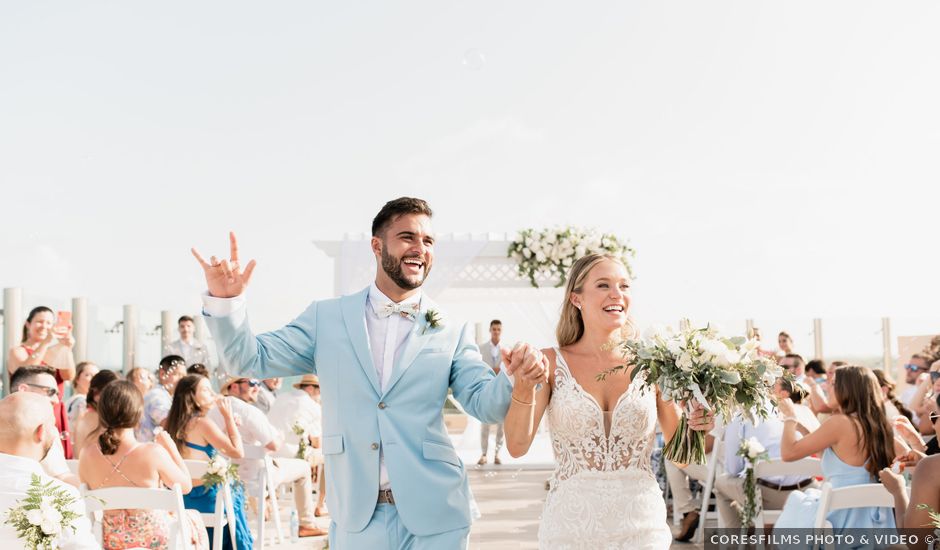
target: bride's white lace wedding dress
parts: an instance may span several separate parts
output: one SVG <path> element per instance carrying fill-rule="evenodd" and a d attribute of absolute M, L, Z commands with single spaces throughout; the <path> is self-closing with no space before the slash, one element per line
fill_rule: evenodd
<path fill-rule="evenodd" d="M 618 549 L 664 549 L 670 546 L 673 537 L 666 521 L 666 508 L 662 494 L 651 468 L 651 457 L 654 447 L 657 413 L 655 391 L 643 391 L 638 381 L 634 380 L 609 413 L 602 411 L 596 400 L 579 385 L 572 375 L 561 353 L 556 349 L 556 364 L 552 394 L 547 411 L 557 467 L 552 477 L 539 528 L 539 547 L 544 550 L 573 549 L 609 550 Z"/>

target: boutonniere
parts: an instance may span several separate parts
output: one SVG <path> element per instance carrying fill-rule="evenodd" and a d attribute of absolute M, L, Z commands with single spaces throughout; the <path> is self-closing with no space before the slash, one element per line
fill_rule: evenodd
<path fill-rule="evenodd" d="M 17 506 L 7 511 L 6 522 L 17 531 L 17 537 L 26 542 L 24 547 L 32 550 L 58 548 L 57 540 L 65 529 L 74 529 L 73 522 L 80 517 L 76 510 L 77 499 L 62 488 L 55 486 L 53 480 L 44 484 L 38 475 L 33 474 L 25 498 L 18 502 Z"/>
<path fill-rule="evenodd" d="M 427 324 L 423 330 L 422 335 L 426 333 L 428 329 L 435 329 L 442 326 L 443 320 L 440 312 L 434 309 L 429 309 L 425 314 L 425 320 Z"/>

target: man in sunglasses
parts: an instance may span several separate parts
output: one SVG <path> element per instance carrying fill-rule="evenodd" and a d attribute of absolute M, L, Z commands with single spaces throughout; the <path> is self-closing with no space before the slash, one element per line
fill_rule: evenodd
<path fill-rule="evenodd" d="M 932 361 L 930 358 L 920 354 L 914 354 L 904 367 L 906 387 L 901 393 L 899 397 L 900 401 L 909 409 L 911 409 L 914 396 L 917 390 L 918 378 L 923 374 L 929 372 L 929 367 Z M 915 418 L 911 420 L 916 427 L 919 424 L 915 413 Z"/>
<path fill-rule="evenodd" d="M 10 383 L 11 393 L 33 393 L 48 399 L 51 408 L 60 402 L 57 385 L 53 369 L 41 366 L 24 366 L 16 370 L 11 376 Z M 71 472 L 68 467 L 62 445 L 53 445 L 40 463 L 46 474 L 76 487 L 80 486 L 79 478 Z M 55 438 L 62 438 L 53 425 Z"/>
<path fill-rule="evenodd" d="M 154 429 L 162 426 L 169 413 L 172 403 L 172 395 L 179 380 L 186 375 L 186 364 L 183 357 L 176 355 L 168 355 L 161 360 L 157 372 L 158 383 L 144 396 L 144 412 L 139 428 L 134 432 L 139 442 L 154 442 Z"/>

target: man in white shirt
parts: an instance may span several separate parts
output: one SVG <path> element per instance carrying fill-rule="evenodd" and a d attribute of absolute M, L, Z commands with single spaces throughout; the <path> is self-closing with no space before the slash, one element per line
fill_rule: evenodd
<path fill-rule="evenodd" d="M 257 398 L 261 381 L 240 377 L 230 377 L 222 387 L 222 394 L 228 396 L 236 418 L 241 419 L 238 427 L 244 446 L 260 446 L 275 454 L 284 444 L 284 439 L 261 411 L 252 404 Z M 315 522 L 311 480 L 309 463 L 295 458 L 279 458 L 274 460 L 275 469 L 273 482 L 276 486 L 286 482 L 292 482 L 296 509 L 298 513 L 301 537 L 327 535 L 327 530 L 318 528 Z M 240 476 L 249 488 L 256 487 L 256 481 L 261 470 L 260 461 L 239 459 L 232 461 L 239 465 Z M 224 422 L 216 406 L 209 412 L 209 417 L 224 429 Z"/>
<path fill-rule="evenodd" d="M 904 367 L 905 371 L 905 378 L 906 386 L 900 393 L 899 398 L 902 404 L 910 410 L 912 407 L 912 402 L 914 397 L 917 392 L 918 380 L 919 377 L 929 372 L 932 359 L 920 354 L 914 354 Z M 915 413 L 912 422 L 914 426 L 919 426 L 919 418 Z"/>
<path fill-rule="evenodd" d="M 50 409 L 59 403 L 58 389 L 53 372 L 49 367 L 27 366 L 18 368 L 11 378 L 11 393 L 28 393 L 42 396 L 50 406 Z M 72 473 L 68 466 L 62 445 L 54 445 L 39 462 L 46 474 L 76 487 L 80 485 L 79 477 Z M 53 424 L 56 438 L 62 438 Z"/>
<path fill-rule="evenodd" d="M 186 366 L 198 363 L 209 366 L 209 358 L 207 346 L 195 338 L 195 323 L 192 317 L 184 315 L 178 319 L 178 330 L 180 338 L 166 345 L 164 349 L 164 355 L 176 355 L 183 358 Z"/>
<path fill-rule="evenodd" d="M 294 391 L 280 396 L 274 404 L 267 416 L 269 421 L 279 432 L 286 443 L 278 450 L 277 455 L 290 458 L 295 458 L 299 447 L 298 437 L 293 430 L 293 424 L 298 423 L 304 427 L 308 436 L 308 440 L 316 455 L 322 456 L 319 452 L 322 429 L 322 408 L 317 399 L 320 395 L 318 375 L 309 374 L 303 376 L 301 380 L 293 385 Z"/>
<path fill-rule="evenodd" d="M 158 383 L 144 397 L 144 413 L 139 427 L 135 431 L 136 438 L 141 442 L 154 442 L 154 428 L 161 427 L 169 412 L 172 402 L 172 395 L 179 380 L 186 375 L 186 364 L 183 357 L 176 355 L 168 355 L 161 360 L 157 373 Z"/>
<path fill-rule="evenodd" d="M 744 485 L 745 463 L 743 457 L 737 455 L 741 442 L 754 437 L 765 448 L 770 460 L 781 460 L 780 449 L 783 431 L 783 422 L 776 416 L 772 414 L 769 418 L 762 420 L 756 426 L 739 416 L 732 420 L 725 431 L 724 452 L 725 471 L 720 473 L 715 479 L 715 495 L 725 528 L 740 528 L 741 524 L 738 509 L 745 503 Z M 790 475 L 756 479 L 757 486 L 760 491 L 764 507 L 768 509 L 782 509 L 790 492 L 794 490 L 820 486 L 813 477 Z"/>
<path fill-rule="evenodd" d="M 46 475 L 40 463 L 50 450 L 58 445 L 53 412 L 45 398 L 30 392 L 16 392 L 0 401 L 0 511 L 8 511 L 24 499 L 31 485 L 33 475 L 38 476 L 42 484 L 52 483 L 54 488 L 73 497 L 75 501 L 69 508 L 80 516 L 64 527 L 53 547 L 65 550 L 95 549 L 100 548 L 92 533 L 91 526 L 86 516 L 84 503 L 79 492 L 75 487 Z M 7 548 L 25 548 L 25 541 L 19 539 L 13 526 L 3 523 L 0 527 L 0 544 Z"/>
<path fill-rule="evenodd" d="M 258 397 L 254 405 L 258 408 L 265 414 L 269 414 L 272 407 L 278 397 L 278 393 L 283 383 L 281 378 L 268 378 L 261 380 L 262 384 L 259 388 Z"/>
<path fill-rule="evenodd" d="M 490 339 L 480 345 L 480 352 L 485 363 L 493 369 L 497 375 L 500 371 L 502 349 L 500 345 L 502 326 L 501 320 L 493 319 L 489 325 Z M 494 456 L 494 464 L 501 464 L 499 452 L 503 445 L 504 437 L 503 423 L 491 424 L 482 423 L 481 428 L 481 456 L 477 464 L 484 466 L 487 462 L 487 455 L 489 443 L 489 436 L 492 428 L 496 427 L 496 436 Z"/>
<path fill-rule="evenodd" d="M 805 377 L 805 361 L 802 356 L 794 353 L 788 353 L 778 360 L 778 364 L 790 372 L 794 377 L 796 382 L 801 383 Z"/>

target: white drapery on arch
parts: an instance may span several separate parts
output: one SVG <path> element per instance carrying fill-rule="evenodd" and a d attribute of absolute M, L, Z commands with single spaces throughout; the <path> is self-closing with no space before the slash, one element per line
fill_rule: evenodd
<path fill-rule="evenodd" d="M 446 317 L 459 322 L 475 323 L 479 343 L 487 339 L 490 320 L 499 319 L 503 324 L 503 344 L 510 346 L 522 340 L 538 347 L 552 347 L 555 341 L 554 333 L 563 294 L 562 288 L 553 288 L 550 281 L 540 281 L 544 288 L 533 288 L 528 280 L 518 275 L 515 262 L 506 256 L 510 241 L 506 235 L 462 235 L 452 234 L 439 236 L 435 244 L 435 260 L 423 290 L 440 305 Z M 336 296 L 353 293 L 369 285 L 374 280 L 375 262 L 368 234 L 350 235 L 340 241 L 313 241 L 316 245 L 334 260 L 334 291 Z M 475 463 L 480 454 L 480 423 L 470 416 L 467 428 L 454 442 L 462 459 L 469 464 Z M 549 464 L 553 461 L 547 434 L 543 429 L 526 456 L 520 459 L 507 461 L 518 465 Z"/>

